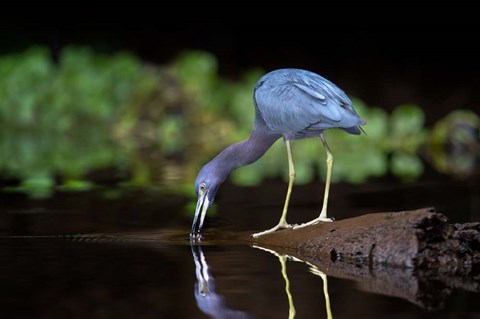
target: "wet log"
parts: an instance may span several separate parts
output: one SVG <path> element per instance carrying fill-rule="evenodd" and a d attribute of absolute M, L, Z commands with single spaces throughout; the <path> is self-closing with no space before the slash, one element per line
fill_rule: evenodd
<path fill-rule="evenodd" d="M 257 238 L 250 237 L 250 244 L 273 251 L 278 255 L 287 255 L 315 267 L 329 276 L 351 280 L 357 283 L 358 288 L 370 292 L 402 298 L 428 310 L 438 310 L 443 308 L 446 300 L 453 290 L 458 289 L 480 293 L 480 223 L 449 224 L 445 216 L 436 212 L 432 207 L 410 211 L 379 213 L 370 214 L 329 223 L 324 223 L 294 230 L 287 229 Z"/>
<path fill-rule="evenodd" d="M 431 275 L 440 274 L 464 274 L 478 273 L 480 266 L 480 223 L 454 224 L 449 224 L 445 216 L 436 212 L 432 207 L 410 211 L 377 213 L 369 214 L 328 223 L 322 223 L 302 228 L 283 230 L 257 238 L 250 238 L 254 245 L 274 250 L 278 253 L 295 256 L 300 256 L 304 259 L 323 260 L 329 259 L 334 262 L 341 262 L 371 269 L 394 267 L 420 269 L 431 272 Z"/>

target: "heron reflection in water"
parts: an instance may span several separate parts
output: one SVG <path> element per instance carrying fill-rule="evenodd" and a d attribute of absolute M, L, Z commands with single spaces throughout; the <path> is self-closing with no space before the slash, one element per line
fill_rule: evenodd
<path fill-rule="evenodd" d="M 215 284 L 214 279 L 210 271 L 203 252 L 200 245 L 191 244 L 191 248 L 195 265 L 196 278 L 197 280 L 194 287 L 194 293 L 198 308 L 212 319 L 253 319 L 254 317 L 248 313 L 238 310 L 230 309 L 227 304 L 224 297 L 218 294 L 215 290 Z"/>

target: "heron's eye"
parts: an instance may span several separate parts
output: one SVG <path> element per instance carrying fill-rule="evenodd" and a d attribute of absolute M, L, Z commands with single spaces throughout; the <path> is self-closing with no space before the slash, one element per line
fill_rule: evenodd
<path fill-rule="evenodd" d="M 201 191 L 205 191 L 207 188 L 206 184 L 205 183 L 201 183 L 203 184 L 200 184 L 199 188 Z"/>

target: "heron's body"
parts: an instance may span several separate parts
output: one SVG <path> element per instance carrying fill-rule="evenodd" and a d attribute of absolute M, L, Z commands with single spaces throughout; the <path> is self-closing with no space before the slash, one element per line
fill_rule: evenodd
<path fill-rule="evenodd" d="M 277 226 L 270 230 L 256 235 L 260 235 L 289 226 L 286 222 L 286 214 L 291 190 L 295 173 L 291 156 L 290 140 L 312 137 L 320 137 L 327 152 L 327 165 L 330 158 L 324 204 L 321 216 L 316 222 L 326 220 L 326 208 L 330 179 L 332 158 L 322 132 L 330 128 L 339 128 L 351 134 L 361 134 L 360 126 L 365 124 L 353 107 L 351 102 L 347 95 L 333 83 L 317 74 L 306 70 L 296 69 L 279 69 L 266 74 L 258 80 L 254 89 L 255 121 L 249 138 L 228 147 L 203 167 L 196 178 L 195 189 L 199 197 L 192 230 L 192 236 L 200 234 L 206 211 L 212 202 L 220 184 L 225 180 L 233 169 L 255 162 L 268 150 L 275 141 L 282 137 L 286 143 L 289 162 L 290 176 L 290 181 L 281 221 Z M 195 229 L 199 217 L 198 234 Z"/>
<path fill-rule="evenodd" d="M 269 132 L 278 134 L 288 140 L 310 137 L 318 137 L 323 130 L 330 128 L 341 128 L 352 134 L 361 134 L 358 125 L 364 123 L 354 109 L 350 100 L 344 92 L 331 82 L 321 76 L 309 71 L 296 69 L 280 69 L 269 73 L 260 78 L 254 89 L 254 97 L 256 112 L 255 125 L 265 125 Z"/>

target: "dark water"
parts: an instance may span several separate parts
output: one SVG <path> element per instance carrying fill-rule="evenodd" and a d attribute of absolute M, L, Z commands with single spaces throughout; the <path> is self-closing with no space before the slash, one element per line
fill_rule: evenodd
<path fill-rule="evenodd" d="M 0 199 L 0 304 L 3 318 L 314 318 L 341 318 L 480 318 L 479 283 L 462 278 L 471 285 L 447 287 L 439 280 L 426 282 L 407 269 L 394 280 L 365 272 L 357 277 L 337 275 L 323 276 L 324 272 L 334 274 L 339 265 L 326 260 L 324 270 L 303 262 L 241 243 L 227 240 L 225 235 L 232 232 L 261 230 L 276 223 L 279 216 L 286 184 L 273 182 L 254 188 L 239 188 L 226 184 L 219 195 L 216 216 L 208 218 L 206 226 L 208 230 L 201 246 L 191 246 L 188 237 L 191 219 L 185 212 L 191 199 L 169 193 L 132 190 L 99 190 L 81 193 L 60 193 L 48 200 L 31 200 L 19 194 L 2 193 Z M 479 180 L 457 181 L 445 178 L 411 184 L 374 182 L 360 186 L 336 184 L 332 188 L 330 213 L 338 219 L 370 212 L 393 211 L 433 206 L 453 222 L 480 221 Z M 321 184 L 294 187 L 289 222 L 302 222 L 314 217 L 321 205 L 323 188 Z"/>

